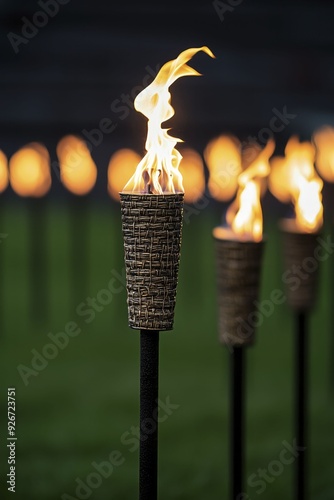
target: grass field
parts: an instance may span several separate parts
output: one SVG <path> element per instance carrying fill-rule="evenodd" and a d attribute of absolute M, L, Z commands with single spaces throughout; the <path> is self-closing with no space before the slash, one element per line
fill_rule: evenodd
<path fill-rule="evenodd" d="M 6 401 L 7 387 L 16 386 L 17 422 L 17 497 L 21 500 L 51 500 L 63 498 L 88 498 L 99 500 L 127 500 L 137 498 L 138 451 L 131 451 L 134 445 L 124 444 L 124 435 L 138 425 L 138 406 L 139 334 L 127 328 L 126 295 L 124 286 L 88 325 L 75 308 L 89 296 L 95 298 L 113 276 L 122 275 L 123 261 L 119 211 L 116 206 L 92 207 L 86 222 L 87 234 L 78 231 L 78 236 L 89 243 L 89 261 L 87 283 L 73 296 L 71 265 L 69 258 L 72 232 L 66 205 L 51 205 L 46 208 L 50 307 L 48 319 L 42 323 L 32 323 L 29 307 L 33 287 L 29 270 L 30 237 L 27 204 L 6 206 L 1 216 L 1 231 L 9 235 L 0 245 L 1 292 L 0 338 L 1 398 L 1 498 L 11 498 L 6 487 Z M 217 342 L 214 265 L 211 232 L 219 217 L 207 209 L 185 224 L 174 332 L 161 333 L 160 395 L 164 402 L 168 396 L 172 403 L 179 406 L 160 427 L 160 471 L 159 478 L 160 500 L 227 499 L 229 477 L 228 454 L 229 443 L 228 424 L 229 352 Z M 259 469 L 273 470 L 273 461 L 279 457 L 284 442 L 293 443 L 293 317 L 284 303 L 259 327 L 256 344 L 247 353 L 247 477 L 254 483 Z M 332 299 L 329 293 L 331 259 L 322 266 L 319 300 L 310 322 L 310 459 L 308 479 L 311 499 L 330 500 L 334 499 L 334 391 L 330 394 L 329 373 L 334 359 L 329 356 L 334 333 L 329 324 Z M 50 340 L 46 334 L 62 332 L 69 320 L 76 322 L 81 330 L 44 369 L 29 377 L 26 386 L 16 369 L 19 364 L 31 366 L 32 348 L 40 352 Z M 265 228 L 268 236 L 262 280 L 262 298 L 267 298 L 274 287 L 282 289 L 279 234 L 274 223 Z M 294 466 L 288 463 L 275 477 L 270 473 L 263 487 L 249 485 L 247 491 L 251 499 L 294 500 L 292 485 Z M 79 497 L 75 493 L 77 477 L 85 482 L 88 475 L 95 471 L 92 463 L 106 461 L 113 450 L 119 450 L 123 462 L 89 494 Z"/>

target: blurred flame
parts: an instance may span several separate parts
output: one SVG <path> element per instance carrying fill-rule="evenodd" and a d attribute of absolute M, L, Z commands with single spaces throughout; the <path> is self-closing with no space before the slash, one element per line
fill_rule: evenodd
<path fill-rule="evenodd" d="M 203 162 L 201 156 L 194 150 L 190 148 L 182 149 L 182 158 L 179 169 L 182 176 L 185 194 L 184 199 L 186 203 L 194 203 L 202 197 L 205 189 L 205 179 Z"/>
<path fill-rule="evenodd" d="M 211 141 L 204 150 L 204 157 L 210 174 L 208 184 L 209 191 L 213 198 L 219 201 L 226 201 L 232 198 L 236 193 L 238 186 L 238 177 L 242 170 L 241 153 L 241 146 L 239 140 L 232 136 L 221 135 L 221 136 Z"/>
<path fill-rule="evenodd" d="M 269 158 L 273 154 L 275 147 L 275 142 L 271 139 L 265 147 L 243 172 L 238 176 L 238 190 L 236 198 L 227 210 L 226 219 L 235 234 L 242 239 L 250 239 L 256 241 L 262 240 L 263 226 L 263 220 L 261 204 L 260 200 L 261 196 L 261 188 L 262 180 L 266 178 L 269 174 L 270 170 Z"/>
<path fill-rule="evenodd" d="M 320 174 L 326 181 L 330 182 L 334 182 L 334 127 L 326 126 L 321 129 L 315 132 L 313 136 L 313 140 L 317 148 L 316 163 L 317 168 Z"/>
<path fill-rule="evenodd" d="M 9 183 L 9 179 L 8 162 L 6 155 L 0 150 L 0 192 L 3 192 L 7 187 Z"/>
<path fill-rule="evenodd" d="M 160 194 L 168 193 L 183 192 L 182 177 L 179 171 L 179 166 L 181 159 L 181 155 L 175 148 L 176 144 L 182 141 L 169 135 L 168 130 L 161 127 L 162 123 L 170 119 L 174 114 L 174 110 L 170 102 L 172 98 L 168 88 L 179 78 L 185 76 L 200 76 L 198 72 L 186 64 L 198 51 L 203 51 L 211 57 L 215 57 L 207 46 L 185 50 L 174 60 L 168 62 L 161 68 L 154 81 L 141 92 L 137 96 L 134 102 L 135 109 L 143 114 L 148 120 L 148 130 L 145 148 L 147 153 L 137 166 L 136 172 L 124 188 L 124 191 L 130 192 Z"/>
<path fill-rule="evenodd" d="M 287 183 L 290 189 L 292 201 L 295 206 L 296 222 L 300 229 L 304 231 L 311 232 L 317 231 L 322 225 L 323 221 L 322 191 L 323 183 L 320 178 L 316 173 L 314 166 L 315 154 L 315 148 L 311 143 L 307 142 L 300 143 L 297 137 L 292 137 L 288 142 L 285 151 L 286 155 L 287 169 L 289 173 L 287 179 Z"/>
<path fill-rule="evenodd" d="M 29 196 L 36 197 L 44 196 L 49 190 L 51 186 L 50 159 L 48 151 L 42 144 L 36 143 L 31 143 L 17 151 L 11 158 L 9 164 L 9 168 L 10 182 L 13 189 L 18 195 L 25 197 Z"/>
<path fill-rule="evenodd" d="M 119 201 L 119 192 L 122 191 L 124 185 L 129 178 L 133 175 L 140 160 L 140 155 L 134 151 L 130 149 L 120 149 L 113 154 L 110 159 L 108 169 L 108 190 L 110 195 L 117 201 Z"/>
<path fill-rule="evenodd" d="M 270 162 L 271 169 L 270 174 L 268 180 L 269 190 L 277 199 L 283 203 L 288 203 L 291 199 L 290 193 L 287 184 L 286 179 L 288 175 L 287 169 L 287 165 L 286 161 L 284 157 L 273 157 Z"/>
<path fill-rule="evenodd" d="M 59 161 L 61 179 L 66 188 L 74 194 L 79 195 L 84 195 L 91 191 L 96 182 L 97 176 L 97 169 L 86 143 L 78 137 L 72 135 L 68 135 L 61 139 L 57 146 L 57 154 Z"/>

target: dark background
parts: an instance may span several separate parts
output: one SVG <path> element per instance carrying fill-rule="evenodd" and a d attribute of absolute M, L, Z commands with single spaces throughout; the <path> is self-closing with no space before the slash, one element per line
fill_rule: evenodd
<path fill-rule="evenodd" d="M 17 387 L 17 498 L 24 500 L 56 500 L 66 493 L 75 497 L 76 478 L 84 479 L 93 471 L 91 463 L 104 461 L 115 448 L 121 450 L 126 462 L 87 497 L 98 500 L 136 498 L 138 456 L 121 443 L 120 436 L 138 422 L 138 335 L 127 327 L 126 296 L 124 288 L 89 326 L 76 313 L 76 306 L 87 297 L 94 297 L 107 285 L 111 271 L 122 272 L 123 258 L 119 208 L 107 195 L 107 168 L 110 155 L 121 147 L 131 147 L 143 154 L 147 122 L 128 105 L 120 110 L 122 95 L 135 95 L 146 74 L 190 47 L 208 45 L 216 55 L 216 61 L 200 53 L 191 64 L 204 75 L 200 78 L 183 78 L 172 86 L 172 103 L 176 111 L 171 123 L 173 133 L 201 153 L 209 140 L 222 132 L 232 132 L 245 142 L 253 135 L 262 146 L 263 129 L 268 127 L 275 109 L 297 115 L 282 132 L 275 134 L 278 153 L 282 153 L 287 140 L 294 132 L 306 141 L 321 124 L 334 124 L 334 3 L 327 1 L 241 1 L 220 18 L 212 2 L 127 2 L 70 0 L 44 27 L 15 53 L 7 35 L 11 32 L 21 36 L 23 25 L 42 9 L 36 1 L 1 0 L 0 5 L 0 148 L 9 156 L 29 141 L 42 141 L 48 148 L 54 163 L 56 142 L 68 132 L 88 137 L 98 169 L 97 184 L 84 205 L 66 193 L 53 169 L 53 184 L 48 196 L 36 204 L 18 198 L 9 188 L 1 198 L 0 227 L 8 236 L 0 245 L 0 295 L 1 445 L 4 451 L 7 422 L 6 390 L 10 386 Z M 174 333 L 161 335 L 161 399 L 169 398 L 181 406 L 160 429 L 160 500 L 190 500 L 227 498 L 229 478 L 228 375 L 229 353 L 217 343 L 215 280 L 211 230 L 219 221 L 224 208 L 211 200 L 205 210 L 198 210 L 185 222 Z M 277 460 L 285 440 L 291 444 L 296 433 L 293 426 L 294 318 L 284 303 L 259 328 L 256 345 L 248 352 L 247 383 L 248 394 L 246 478 Z M 331 310 L 334 269 L 332 258 L 323 263 L 317 308 L 311 316 L 310 355 L 310 467 L 308 475 L 310 499 L 330 500 L 334 497 L 333 476 L 333 430 L 334 412 L 333 339 Z M 277 215 L 289 211 L 268 193 L 263 202 L 267 240 L 260 298 L 267 299 L 273 288 L 283 289 L 280 238 L 277 228 Z M 27 388 L 18 373 L 18 364 L 30 365 L 32 348 L 41 352 L 48 340 L 47 333 L 61 332 L 68 321 L 77 321 L 83 332 L 37 376 L 30 378 Z M 249 498 L 292 499 L 293 464 L 272 480 L 260 495 L 254 487 L 248 486 Z M 1 498 L 9 498 L 3 479 L 7 471 L 6 453 L 1 452 Z M 96 130 L 105 117 L 117 127 L 101 139 Z M 325 185 L 326 216 L 333 211 L 332 186 Z M 40 317 L 33 317 L 31 309 L 37 305 Z M 328 220 L 325 233 L 333 232 Z"/>
<path fill-rule="evenodd" d="M 145 120 L 128 105 L 115 102 L 124 95 L 136 95 L 149 67 L 154 70 L 186 48 L 207 44 L 217 56 L 216 62 L 203 55 L 198 55 L 193 64 L 205 76 L 191 81 L 180 80 L 173 87 L 173 104 L 177 112 L 171 124 L 175 133 L 200 152 L 211 137 L 223 131 L 233 132 L 244 140 L 267 127 L 273 114 L 272 109 L 282 110 L 284 106 L 296 117 L 282 133 L 277 134 L 278 151 L 282 152 L 288 135 L 295 133 L 308 140 L 313 130 L 324 123 L 333 123 L 334 94 L 334 69 L 333 58 L 334 36 L 332 25 L 334 6 L 330 1 L 305 2 L 289 1 L 248 1 L 225 3 L 230 10 L 222 11 L 211 2 L 141 2 L 71 1 L 59 7 L 59 11 L 27 44 L 19 43 L 15 53 L 8 37 L 11 32 L 21 36 L 25 18 L 31 21 L 40 7 L 33 1 L 1 1 L 1 105 L 0 124 L 1 146 L 8 155 L 30 140 L 39 140 L 46 143 L 53 158 L 55 144 L 66 133 L 80 133 L 85 129 L 90 132 L 98 127 L 101 119 L 108 118 L 118 127 L 104 136 L 102 144 L 93 148 L 93 156 L 98 164 L 100 172 L 96 194 L 105 195 L 106 168 L 111 152 L 122 146 L 133 147 L 142 153 L 146 131 Z"/>

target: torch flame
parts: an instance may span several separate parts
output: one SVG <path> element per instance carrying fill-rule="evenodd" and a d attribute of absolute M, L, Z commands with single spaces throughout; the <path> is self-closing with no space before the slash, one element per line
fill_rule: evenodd
<path fill-rule="evenodd" d="M 51 186 L 50 163 L 49 153 L 45 147 L 38 143 L 32 143 L 23 147 L 12 156 L 9 163 L 10 175 L 10 182 L 13 189 L 18 195 L 25 197 L 29 196 L 36 197 L 44 196 L 49 190 Z"/>
<path fill-rule="evenodd" d="M 81 138 L 71 135 L 69 135 L 62 138 L 57 145 L 57 154 L 59 161 L 61 179 L 66 188 L 73 193 L 77 195 L 85 195 L 94 187 L 97 177 L 97 169 L 86 144 Z"/>
<path fill-rule="evenodd" d="M 266 146 L 241 174 L 238 176 L 238 192 L 235 200 L 230 206 L 227 211 L 226 218 L 227 222 L 238 237 L 247 240 L 259 241 L 262 239 L 263 227 L 263 220 L 261 204 L 260 200 L 261 196 L 261 189 L 263 180 L 268 176 L 270 171 L 269 158 L 273 153 L 275 148 L 275 144 L 274 140 L 270 140 Z"/>
<path fill-rule="evenodd" d="M 296 222 L 301 230 L 309 232 L 315 232 L 322 226 L 323 220 L 322 192 L 323 183 L 320 178 L 316 173 L 314 166 L 315 154 L 315 147 L 309 142 L 300 143 L 297 138 L 292 137 L 286 146 L 287 166 L 290 170 L 290 179 L 288 183 L 291 190 L 291 198 L 295 206 Z"/>
<path fill-rule="evenodd" d="M 318 170 L 320 174 L 326 181 L 330 182 L 334 182 L 334 127 L 326 126 L 321 129 L 315 132 L 313 138 L 315 144 L 317 149 L 316 164 Z"/>
<path fill-rule="evenodd" d="M 181 154 L 175 148 L 176 144 L 183 141 L 169 135 L 168 130 L 161 127 L 162 123 L 170 119 L 174 114 L 174 110 L 170 102 L 172 98 L 168 88 L 179 78 L 185 76 L 200 76 L 198 72 L 186 64 L 196 53 L 203 51 L 211 57 L 215 57 L 208 47 L 204 46 L 199 48 L 191 48 L 184 51 L 174 60 L 168 62 L 161 68 L 154 81 L 141 92 L 137 96 L 134 102 L 135 109 L 148 119 L 148 130 L 145 148 L 147 153 L 138 165 L 135 173 L 124 188 L 125 192 L 160 194 L 183 192 L 182 177 L 179 171 L 179 166 L 181 159 Z"/>
<path fill-rule="evenodd" d="M 242 170 L 241 155 L 241 146 L 239 140 L 233 136 L 222 135 L 217 138 L 209 142 L 204 151 L 204 157 L 210 173 L 208 184 L 208 188 L 212 197 L 219 201 L 227 201 L 235 195 L 238 187 L 238 177 Z"/>

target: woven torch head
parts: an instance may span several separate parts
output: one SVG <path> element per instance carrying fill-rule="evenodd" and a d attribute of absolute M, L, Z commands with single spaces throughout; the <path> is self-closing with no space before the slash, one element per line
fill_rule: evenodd
<path fill-rule="evenodd" d="M 313 233 L 298 232 L 290 219 L 283 219 L 280 223 L 283 239 L 284 280 L 287 285 L 287 294 L 288 302 L 291 308 L 298 311 L 303 311 L 308 309 L 315 305 L 318 287 L 319 273 L 319 263 L 315 256 L 318 243 L 319 232 Z"/>
<path fill-rule="evenodd" d="M 129 326 L 134 329 L 157 330 L 171 330 L 173 327 L 180 254 L 183 213 L 183 194 L 166 194 L 162 195 L 121 193 L 122 231 L 123 229 L 126 274 L 128 313 Z"/>
<path fill-rule="evenodd" d="M 263 241 L 258 242 L 250 241 L 241 241 L 215 238 L 216 254 L 216 267 L 218 291 L 219 336 L 221 343 L 231 346 L 240 346 L 252 344 L 254 340 L 255 329 L 258 324 L 258 314 L 256 304 L 258 299 L 260 283 L 260 276 L 263 248 Z"/>

